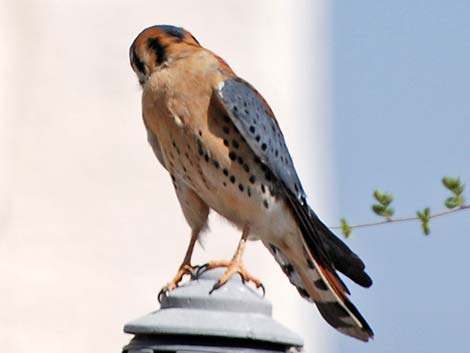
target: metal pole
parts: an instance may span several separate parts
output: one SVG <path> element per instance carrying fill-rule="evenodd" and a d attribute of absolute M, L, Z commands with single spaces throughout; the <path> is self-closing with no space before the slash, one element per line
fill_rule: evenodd
<path fill-rule="evenodd" d="M 285 352 L 300 349 L 303 345 L 302 338 L 272 319 L 272 304 L 259 293 L 247 285 L 243 284 L 239 276 L 234 276 L 226 285 L 210 294 L 209 292 L 216 281 L 223 273 L 223 269 L 215 269 L 202 274 L 198 279 L 194 279 L 163 296 L 160 309 L 126 324 L 124 328 L 125 332 L 135 335 L 128 345 L 123 348 L 123 353 L 183 352 L 187 353 L 204 352 L 241 352 L 245 353 L 258 352 Z"/>

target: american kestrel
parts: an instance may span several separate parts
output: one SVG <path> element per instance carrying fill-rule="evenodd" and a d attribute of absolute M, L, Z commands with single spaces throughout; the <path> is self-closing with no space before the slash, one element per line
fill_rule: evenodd
<path fill-rule="evenodd" d="M 142 100 L 143 118 L 150 144 L 157 158 L 170 175 L 185 218 L 192 230 L 191 239 L 183 262 L 177 274 L 167 287 L 168 291 L 176 287 L 184 274 L 192 273 L 191 257 L 195 243 L 206 226 L 210 209 L 214 210 L 242 230 L 241 239 L 232 261 L 216 261 L 209 263 L 207 267 L 227 267 L 227 271 L 219 280 L 214 289 L 221 287 L 235 272 L 258 287 L 262 284 L 243 268 L 242 255 L 247 239 L 260 239 L 271 253 L 302 297 L 316 304 L 321 314 L 328 323 L 341 332 L 364 341 L 373 337 L 372 329 L 348 298 L 349 291 L 336 272 L 341 272 L 361 286 L 368 287 L 373 283 L 365 271 L 365 266 L 359 257 L 328 229 L 309 206 L 279 125 L 266 101 L 250 84 L 237 76 L 223 59 L 200 45 L 193 35 L 184 29 L 167 25 L 158 25 L 143 30 L 130 46 L 130 62 L 143 89 Z"/>

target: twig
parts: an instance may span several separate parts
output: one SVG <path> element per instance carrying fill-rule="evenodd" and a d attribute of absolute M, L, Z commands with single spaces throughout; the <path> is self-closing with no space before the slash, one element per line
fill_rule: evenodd
<path fill-rule="evenodd" d="M 381 221 L 374 222 L 362 224 L 350 225 L 349 228 L 352 229 L 363 228 L 381 225 L 385 224 L 394 223 L 413 221 L 419 220 L 420 219 L 416 216 L 412 217 L 402 217 L 392 218 Z M 464 205 L 451 209 L 432 214 L 428 217 L 431 219 L 436 218 L 450 214 L 459 212 L 470 208 L 470 204 Z M 335 226 L 331 229 L 342 229 L 342 226 Z"/>

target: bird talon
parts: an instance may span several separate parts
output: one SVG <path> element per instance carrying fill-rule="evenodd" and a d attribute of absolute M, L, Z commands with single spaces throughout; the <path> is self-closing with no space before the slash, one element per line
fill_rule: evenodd
<path fill-rule="evenodd" d="M 168 293 L 169 291 L 167 287 L 165 286 L 159 291 L 158 296 L 158 301 L 161 305 L 162 299 L 162 297 Z"/>

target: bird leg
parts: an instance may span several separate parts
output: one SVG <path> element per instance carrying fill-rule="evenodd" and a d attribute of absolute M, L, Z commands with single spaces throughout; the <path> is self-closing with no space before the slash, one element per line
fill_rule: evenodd
<path fill-rule="evenodd" d="M 243 282 L 252 282 L 257 288 L 261 288 L 263 291 L 263 296 L 265 291 L 264 287 L 260 280 L 254 277 L 248 273 L 244 266 L 242 258 L 243 253 L 245 249 L 247 238 L 249 234 L 249 226 L 245 225 L 243 229 L 242 236 L 240 240 L 236 251 L 233 257 L 230 261 L 212 261 L 202 267 L 203 271 L 215 268 L 222 267 L 226 267 L 227 269 L 223 276 L 218 279 L 218 280 L 211 290 L 210 294 L 214 291 L 221 287 L 230 280 L 231 277 L 236 273 L 240 274 Z"/>
<path fill-rule="evenodd" d="M 191 277 L 195 277 L 197 272 L 198 272 L 199 266 L 193 267 L 191 264 L 191 259 L 195 244 L 198 238 L 200 231 L 198 230 L 193 230 L 191 236 L 190 242 L 187 249 L 184 259 L 178 271 L 173 280 L 169 282 L 166 286 L 162 288 L 158 296 L 160 302 L 161 300 L 161 295 L 170 291 L 176 288 L 186 274 L 190 275 Z"/>

